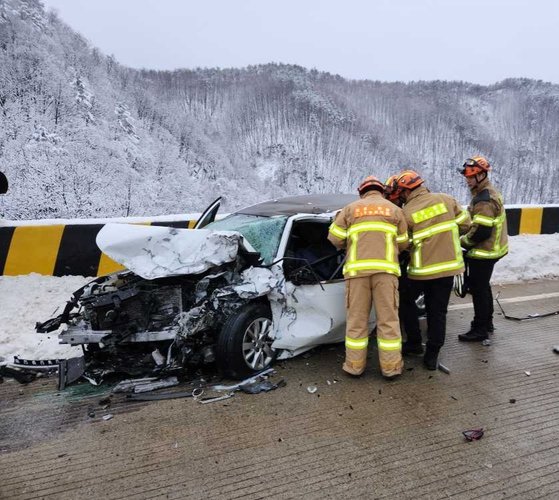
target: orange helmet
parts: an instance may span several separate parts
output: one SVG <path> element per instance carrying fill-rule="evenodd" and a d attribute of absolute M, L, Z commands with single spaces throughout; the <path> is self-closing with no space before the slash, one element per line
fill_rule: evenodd
<path fill-rule="evenodd" d="M 412 190 L 421 185 L 424 181 L 420 175 L 416 172 L 412 170 L 405 170 L 398 174 L 395 183 L 399 191 L 403 189 L 407 189 Z"/>
<path fill-rule="evenodd" d="M 382 193 L 384 192 L 385 187 L 382 183 L 377 177 L 373 176 L 367 176 L 359 186 L 358 189 L 360 196 L 370 189 L 376 189 Z"/>
<path fill-rule="evenodd" d="M 385 182 L 384 190 L 384 194 L 385 198 L 394 203 L 398 202 L 399 198 L 400 191 L 398 188 L 396 183 L 397 175 L 391 175 Z"/>
<path fill-rule="evenodd" d="M 475 156 L 467 159 L 463 165 L 462 169 L 458 169 L 460 173 L 466 177 L 471 177 L 482 173 L 486 173 L 491 169 L 489 162 L 483 157 L 479 156 Z"/>

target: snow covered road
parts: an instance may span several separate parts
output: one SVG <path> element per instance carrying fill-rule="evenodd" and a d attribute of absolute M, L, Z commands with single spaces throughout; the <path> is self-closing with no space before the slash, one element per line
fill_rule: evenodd
<path fill-rule="evenodd" d="M 0 356 L 11 363 L 14 355 L 34 359 L 49 359 L 82 353 L 81 348 L 59 345 L 56 333 L 38 335 L 34 331 L 35 323 L 48 319 L 55 314 L 60 314 L 64 305 L 74 291 L 84 285 L 90 278 L 71 276 L 60 278 L 34 274 L 14 277 L 6 276 L 0 277 Z M 523 235 L 510 238 L 510 254 L 496 265 L 493 281 L 496 284 L 515 283 L 532 280 L 547 280 L 559 278 L 559 234 L 551 235 Z"/>

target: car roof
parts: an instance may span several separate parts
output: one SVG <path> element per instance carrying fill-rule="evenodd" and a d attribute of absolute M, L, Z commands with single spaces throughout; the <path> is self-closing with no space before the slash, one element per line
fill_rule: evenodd
<path fill-rule="evenodd" d="M 318 214 L 334 212 L 342 208 L 352 202 L 358 199 L 358 195 L 334 193 L 335 194 L 321 194 L 303 195 L 287 197 L 267 201 L 244 208 L 234 213 L 265 216 L 307 214 Z"/>

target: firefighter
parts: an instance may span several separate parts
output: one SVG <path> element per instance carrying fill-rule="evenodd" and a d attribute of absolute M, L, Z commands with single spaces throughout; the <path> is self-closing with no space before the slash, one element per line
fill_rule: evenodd
<path fill-rule="evenodd" d="M 445 341 L 447 308 L 453 284 L 453 277 L 465 270 L 459 235 L 467 232 L 470 227 L 470 217 L 468 211 L 463 209 L 454 198 L 446 194 L 430 192 L 424 185 L 424 181 L 418 173 L 411 170 L 400 172 L 395 183 L 396 190 L 403 203 L 403 210 L 408 226 L 411 243 L 408 276 L 415 293 L 424 292 L 427 321 L 427 341 L 423 361 L 426 368 L 430 370 L 436 370 L 438 365 L 438 354 Z M 403 310 L 403 317 L 407 340 L 403 346 L 403 354 L 423 354 L 419 321 L 415 310 Z"/>
<path fill-rule="evenodd" d="M 399 253 L 400 278 L 398 278 L 399 296 L 399 318 L 401 330 L 405 330 L 405 323 L 404 312 L 413 313 L 419 316 L 419 313 L 416 301 L 420 294 L 412 285 L 407 274 L 407 267 L 409 263 L 409 252 L 406 250 Z M 391 175 L 385 182 L 385 186 L 384 197 L 399 207 L 403 207 L 396 184 L 397 175 Z"/>
<path fill-rule="evenodd" d="M 457 337 L 462 341 L 482 341 L 488 338 L 488 334 L 493 332 L 493 299 L 490 281 L 495 264 L 501 258 L 508 253 L 508 243 L 506 214 L 501 195 L 491 183 L 488 177 L 488 173 L 491 167 L 488 161 L 480 155 L 467 159 L 459 172 L 464 176 L 472 195 L 472 199 L 468 209 L 472 218 L 472 226 L 467 234 L 461 237 L 462 247 L 466 249 L 467 285 L 472 297 L 474 309 L 474 317 L 469 331 Z"/>
<path fill-rule="evenodd" d="M 329 230 L 328 239 L 338 248 L 346 248 L 346 260 L 343 270 L 346 286 L 346 298 L 347 318 L 345 346 L 346 354 L 343 370 L 351 375 L 358 376 L 365 370 L 368 344 L 368 325 L 372 305 L 374 305 L 377 322 L 377 342 L 380 368 L 383 376 L 387 379 L 393 379 L 402 373 L 401 338 L 398 316 L 398 277 L 400 273 L 397 254 L 408 246 L 407 226 L 402 210 L 383 197 L 384 186 L 375 176 L 368 176 L 358 188 L 360 199 L 344 207 L 337 215 Z"/>

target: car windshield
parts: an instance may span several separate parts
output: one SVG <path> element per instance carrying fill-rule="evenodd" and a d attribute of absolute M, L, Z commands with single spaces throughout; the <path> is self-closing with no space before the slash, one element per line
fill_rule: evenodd
<path fill-rule="evenodd" d="M 241 214 L 234 214 L 223 219 L 208 224 L 204 229 L 237 231 L 243 235 L 246 239 L 260 254 L 265 264 L 271 264 L 276 255 L 284 228 L 288 217 L 286 216 L 269 217 Z"/>

